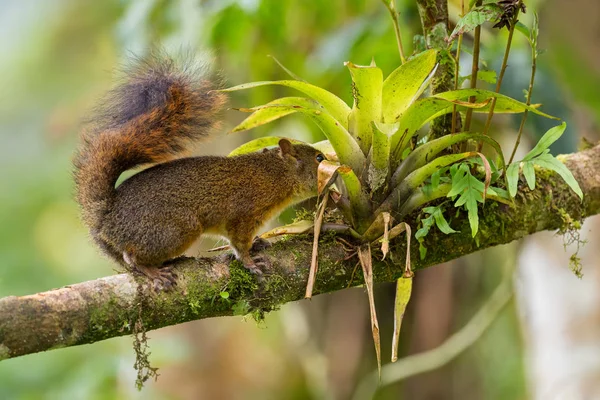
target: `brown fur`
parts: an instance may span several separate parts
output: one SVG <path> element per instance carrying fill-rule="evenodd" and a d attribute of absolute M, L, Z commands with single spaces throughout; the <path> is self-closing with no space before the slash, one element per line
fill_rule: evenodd
<path fill-rule="evenodd" d="M 224 95 L 218 92 L 206 93 L 215 86 L 167 59 L 154 58 L 149 61 L 141 61 L 133 68 L 125 82 L 109 93 L 109 97 L 83 134 L 81 146 L 74 161 L 78 200 L 83 210 L 83 218 L 95 240 L 105 253 L 121 263 L 125 260 L 135 266 L 156 267 L 181 254 L 203 233 L 216 233 L 229 239 L 238 256 L 248 268 L 255 268 L 249 253 L 255 233 L 269 219 L 288 205 L 316 195 L 318 151 L 308 145 L 294 145 L 283 139 L 279 148 L 235 157 L 199 157 L 170 160 L 183 151 L 186 140 L 202 138 L 217 123 L 216 115 L 225 102 Z M 115 183 L 123 171 L 148 162 L 158 164 L 131 177 L 115 189 Z"/>

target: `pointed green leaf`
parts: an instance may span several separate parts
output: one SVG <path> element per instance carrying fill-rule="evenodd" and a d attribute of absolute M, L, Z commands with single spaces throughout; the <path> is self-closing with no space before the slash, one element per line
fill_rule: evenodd
<path fill-rule="evenodd" d="M 460 90 L 450 91 L 436 94 L 431 97 L 443 99 L 450 101 L 457 100 L 468 101 L 471 96 L 475 98 L 474 102 L 478 103 L 482 103 L 490 98 L 496 98 L 496 104 L 494 110 L 495 113 L 520 113 L 526 110 L 533 113 L 552 119 L 559 119 L 542 112 L 537 109 L 538 105 L 528 105 L 504 95 L 487 90 L 479 89 L 458 89 Z M 474 112 L 488 112 L 492 104 L 489 104 L 484 107 L 474 109 Z"/>
<path fill-rule="evenodd" d="M 342 166 L 337 169 L 337 171 L 342 180 L 347 191 L 349 200 L 352 207 L 352 213 L 355 220 L 354 224 L 358 223 L 357 231 L 362 234 L 369 227 L 363 225 L 369 222 L 367 217 L 371 214 L 370 203 L 369 199 L 362 186 L 356 174 L 351 169 L 346 166 Z"/>
<path fill-rule="evenodd" d="M 269 85 L 279 85 L 289 87 L 300 91 L 318 102 L 346 129 L 348 128 L 348 117 L 350 113 L 350 109 L 346 103 L 338 97 L 324 89 L 314 85 L 305 82 L 290 80 L 281 80 L 279 81 L 268 81 L 254 82 L 235 86 L 230 88 L 224 89 L 221 91 L 228 92 L 242 90 Z"/>
<path fill-rule="evenodd" d="M 307 116 L 317 124 L 327 138 L 334 149 L 341 163 L 348 165 L 355 171 L 360 174 L 366 163 L 366 159 L 356 141 L 340 123 L 336 120 L 324 109 L 322 105 L 309 99 L 303 98 L 283 98 L 272 102 L 266 105 L 248 109 L 250 111 L 261 112 L 266 109 L 275 108 L 280 111 L 289 110 L 293 112 L 297 112 Z"/>
<path fill-rule="evenodd" d="M 279 145 L 278 144 L 282 137 L 269 136 L 267 137 L 262 137 L 248 142 L 238 147 L 228 154 L 229 157 L 255 152 L 263 149 L 266 147 Z M 305 144 L 307 143 L 297 140 L 293 139 L 289 139 L 292 143 L 299 144 Z"/>
<path fill-rule="evenodd" d="M 423 166 L 413 171 L 396 186 L 382 205 L 390 205 L 398 207 L 408 200 L 418 187 L 437 170 L 464 159 L 471 157 L 476 156 L 478 152 L 465 152 L 467 153 L 452 154 L 436 158 Z"/>
<path fill-rule="evenodd" d="M 371 153 L 371 161 L 369 167 L 368 174 L 369 184 L 372 191 L 374 191 L 381 187 L 387 178 L 389 173 L 390 136 L 399 128 L 397 124 L 374 123 L 372 128 L 373 130 L 373 139 Z"/>
<path fill-rule="evenodd" d="M 535 172 L 533 163 L 529 162 L 524 162 L 523 165 L 522 171 L 527 183 L 530 190 L 534 190 L 535 188 Z"/>
<path fill-rule="evenodd" d="M 560 175 L 563 179 L 576 194 L 583 200 L 583 193 L 578 183 L 572 174 L 564 164 L 550 154 L 544 154 L 532 160 L 535 164 L 540 166 L 554 171 Z"/>
<path fill-rule="evenodd" d="M 304 114 L 316 123 L 330 142 L 336 153 L 341 164 L 349 165 L 357 174 L 361 173 L 366 163 L 366 158 L 355 140 L 341 124 L 328 113 L 318 110 L 301 108 L 297 111 Z"/>
<path fill-rule="evenodd" d="M 462 164 L 458 170 L 459 176 L 456 180 L 453 176 L 452 189 L 448 192 L 447 197 L 453 198 L 459 196 L 455 203 L 455 207 L 463 206 L 466 208 L 473 238 L 478 233 L 478 202 L 483 203 L 484 201 L 483 195 L 485 187 L 484 183 L 471 175 L 469 168 L 467 164 Z"/>
<path fill-rule="evenodd" d="M 347 62 L 346 64 L 352 77 L 353 85 L 353 94 L 354 102 L 349 119 L 349 131 L 357 140 L 364 153 L 367 154 L 371 145 L 372 139 L 372 122 L 380 122 L 382 110 L 382 91 L 383 77 L 381 69 L 374 66 L 360 66 Z"/>
<path fill-rule="evenodd" d="M 538 142 L 534 148 L 524 157 L 523 161 L 529 160 L 541 154 L 553 144 L 557 140 L 561 137 L 564 132 L 566 128 L 566 124 L 564 121 L 562 124 L 554 127 L 548 130 L 542 137 Z"/>
<path fill-rule="evenodd" d="M 504 160 L 500 146 L 497 142 L 488 136 L 474 133 L 465 132 L 451 135 L 447 135 L 437 139 L 428 142 L 416 148 L 400 165 L 394 173 L 392 179 L 392 186 L 396 186 L 412 172 L 435 158 L 440 152 L 454 144 L 462 142 L 470 139 L 484 142 L 492 146 L 501 159 L 502 167 L 504 167 Z"/>
<path fill-rule="evenodd" d="M 477 79 L 483 81 L 487 83 L 494 84 L 497 82 L 497 74 L 495 70 L 478 70 L 477 75 Z"/>
<path fill-rule="evenodd" d="M 335 154 L 335 151 L 329 140 L 324 140 L 311 144 L 311 146 L 320 151 L 326 155 L 330 155 Z"/>
<path fill-rule="evenodd" d="M 506 172 L 506 175 L 508 183 L 508 189 L 510 196 L 514 198 L 517 192 L 519 173 L 519 162 L 516 162 L 509 165 Z"/>
<path fill-rule="evenodd" d="M 268 57 L 272 58 L 289 76 L 295 80 L 303 82 L 307 82 L 306 81 L 287 68 L 275 57 L 271 55 L 268 55 Z"/>
<path fill-rule="evenodd" d="M 299 106 L 311 108 L 323 108 L 320 104 L 315 101 L 302 97 L 284 97 L 272 101 L 264 105 L 250 108 L 239 108 L 238 111 L 249 112 L 253 113 L 230 131 L 233 133 L 251 129 L 268 123 L 287 115 L 297 112 L 298 111 L 292 107 Z"/>
<path fill-rule="evenodd" d="M 438 206 L 433 214 L 435 221 L 436 225 L 441 232 L 445 234 L 449 234 L 458 232 L 456 230 L 452 229 L 444 217 L 442 211 Z"/>
<path fill-rule="evenodd" d="M 415 101 L 402 115 L 399 120 L 400 128 L 393 136 L 391 140 L 391 153 L 393 163 L 398 163 L 402 153 L 409 143 L 413 135 L 426 123 L 440 116 L 452 112 L 454 107 L 459 111 L 463 111 L 469 108 L 478 113 L 488 113 L 491 105 L 489 99 L 496 98 L 495 113 L 520 113 L 526 110 L 551 119 L 557 119 L 538 110 L 535 106 L 530 106 L 506 96 L 482 89 L 458 89 L 460 90 L 439 93 L 429 97 Z M 474 103 L 468 103 L 470 96 L 476 97 Z"/>
<path fill-rule="evenodd" d="M 427 50 L 402 65 L 390 74 L 383 83 L 382 101 L 383 107 L 382 111 L 383 117 L 383 122 L 390 123 L 396 122 L 397 120 L 404 112 L 421 94 L 425 89 L 431 77 L 431 74 L 436 64 L 437 50 Z"/>
<path fill-rule="evenodd" d="M 485 4 L 485 5 L 474 8 L 462 17 L 457 23 L 455 28 L 447 40 L 447 42 L 451 42 L 453 40 L 459 35 L 473 30 L 477 27 L 488 21 L 497 20 L 504 10 L 498 4 Z"/>
<path fill-rule="evenodd" d="M 518 21 L 516 25 L 515 26 L 515 30 L 516 30 L 523 34 L 528 41 L 532 40 L 531 39 L 531 32 L 528 27 L 519 21 Z"/>

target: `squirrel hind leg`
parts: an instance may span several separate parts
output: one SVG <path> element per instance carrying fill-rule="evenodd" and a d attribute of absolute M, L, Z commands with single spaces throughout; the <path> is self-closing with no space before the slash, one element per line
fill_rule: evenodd
<path fill-rule="evenodd" d="M 129 265 L 132 270 L 145 276 L 152 282 L 155 291 L 168 291 L 177 285 L 177 276 L 172 267 L 172 265 L 166 264 L 159 266 L 146 266 L 138 264 L 127 252 L 123 252 L 123 259 L 127 265 Z"/>
<path fill-rule="evenodd" d="M 256 251 L 261 250 L 267 247 L 263 241 L 257 241 L 257 247 L 252 246 L 255 243 L 250 240 L 235 238 L 231 238 L 230 243 L 236 254 L 238 260 L 242 262 L 245 268 L 257 276 L 259 280 L 262 280 L 263 275 L 263 271 L 267 269 L 268 265 L 264 256 L 260 255 L 251 256 L 251 251 Z"/>

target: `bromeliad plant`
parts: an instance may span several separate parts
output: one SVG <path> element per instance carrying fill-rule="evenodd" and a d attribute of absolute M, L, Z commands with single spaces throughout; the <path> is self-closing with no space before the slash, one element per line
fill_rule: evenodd
<path fill-rule="evenodd" d="M 405 231 L 410 245 L 411 228 L 404 220 L 408 214 L 437 199 L 448 198 L 456 208 L 466 210 L 473 238 L 478 233 L 478 208 L 487 199 L 510 204 L 515 194 L 520 164 L 516 163 L 507 166 L 499 144 L 489 136 L 476 132 L 460 132 L 430 140 L 420 132 L 424 125 L 441 115 L 466 111 L 478 113 L 532 113 L 556 119 L 538 110 L 538 105 L 530 105 L 489 90 L 477 89 L 459 89 L 422 97 L 437 68 L 438 50 L 430 49 L 412 57 L 384 79 L 382 72 L 375 64 L 359 66 L 347 61 L 346 65 L 352 78 L 353 103 L 351 107 L 338 97 L 322 88 L 297 79 L 248 83 L 224 90 L 237 91 L 269 85 L 280 85 L 303 92 L 304 97 L 284 97 L 256 107 L 239 109 L 252 114 L 234 128 L 234 132 L 250 129 L 294 113 L 304 114 L 318 125 L 327 139 L 313 145 L 340 162 L 335 164 L 324 162 L 320 168 L 324 173 L 323 183 L 336 174 L 336 187 L 331 196 L 349 224 L 345 228 L 356 240 L 355 250 L 361 263 L 371 305 L 372 327 L 378 361 L 380 365 L 379 331 L 373 300 L 371 257 L 371 245 L 380 246 L 385 259 L 390 240 Z M 547 134 L 523 161 L 523 172 L 531 188 L 534 183 L 534 164 L 557 170 L 580 196 L 581 191 L 567 169 L 548 153 L 547 148 L 564 130 L 564 124 Z M 422 219 L 415 237 L 421 244 L 421 257 L 427 256 L 422 239 L 434 225 L 447 235 L 455 232 L 444 218 L 444 211 L 451 203 L 440 205 L 423 208 L 422 213 L 430 216 Z M 401 319 L 410 295 L 410 280 L 399 278 L 396 306 L 396 326 L 394 332 L 394 360 Z M 316 270 L 316 245 L 321 227 L 324 208 L 329 195 L 326 191 L 314 224 L 315 240 L 313 263 L 306 296 L 310 298 Z M 259 150 L 266 146 L 278 144 L 280 137 L 264 137 L 247 143 L 231 153 L 240 154 Z M 311 225 L 301 222 L 282 232 L 305 232 Z M 484 142 L 496 153 L 494 159 L 489 159 L 479 150 Z M 412 277 L 409 254 L 407 254 L 404 278 Z M 448 151 L 452 148 L 468 149 L 468 142 L 476 142 L 480 145 L 474 150 Z"/>
<path fill-rule="evenodd" d="M 360 241 L 371 242 L 383 234 L 384 224 L 377 221 L 383 212 L 391 213 L 397 221 L 427 202 L 450 193 L 450 185 L 428 192 L 423 190 L 424 184 L 429 183 L 433 174 L 457 162 L 478 158 L 484 160 L 483 164 L 490 165 L 485 156 L 475 151 L 469 151 L 456 154 L 447 154 L 443 151 L 455 144 L 472 140 L 489 144 L 497 153 L 500 170 L 504 169 L 504 158 L 497 142 L 488 136 L 472 132 L 463 132 L 428 141 L 426 137 L 419 136 L 420 128 L 435 118 L 451 112 L 456 107 L 460 112 L 470 108 L 477 113 L 487 113 L 494 98 L 496 113 L 519 113 L 527 111 L 553 119 L 538 109 L 503 95 L 482 89 L 460 89 L 420 98 L 435 71 L 437 50 L 428 50 L 417 55 L 394 71 L 384 80 L 380 69 L 376 65 L 362 66 L 346 63 L 352 77 L 353 107 L 349 106 L 337 96 L 321 88 L 300 80 L 287 80 L 249 83 L 229 88 L 224 91 L 236 91 L 268 85 L 281 85 L 302 91 L 308 97 L 284 97 L 256 107 L 239 109 L 252 114 L 232 130 L 236 132 L 253 128 L 294 113 L 306 115 L 320 127 L 327 139 L 312 145 L 329 154 L 334 153 L 342 167 L 337 171 L 343 183 L 341 196 L 337 203 L 352 227 L 351 233 Z M 233 151 L 232 155 L 255 151 L 277 143 L 280 137 L 264 137 L 249 142 Z M 508 196 L 501 190 L 490 190 L 488 181 L 486 187 L 488 197 L 509 202 Z M 472 223 L 473 237 L 477 232 L 477 225 Z M 472 218 L 476 219 L 476 209 L 471 207 Z"/>

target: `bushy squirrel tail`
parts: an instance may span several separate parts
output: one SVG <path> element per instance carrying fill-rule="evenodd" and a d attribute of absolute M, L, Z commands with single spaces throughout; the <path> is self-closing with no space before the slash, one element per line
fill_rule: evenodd
<path fill-rule="evenodd" d="M 219 80 L 211 77 L 206 66 L 198 65 L 191 60 L 177 61 L 159 52 L 148 57 L 133 60 L 120 84 L 111 90 L 96 109 L 93 117 L 88 120 L 81 136 L 82 143 L 74 159 L 74 176 L 78 201 L 82 208 L 84 221 L 92 231 L 99 228 L 105 214 L 110 211 L 116 182 L 122 172 L 142 164 L 159 163 L 175 158 L 186 149 L 186 144 L 207 135 L 219 122 L 218 115 L 227 100 L 222 92 L 212 91 L 219 88 Z"/>

